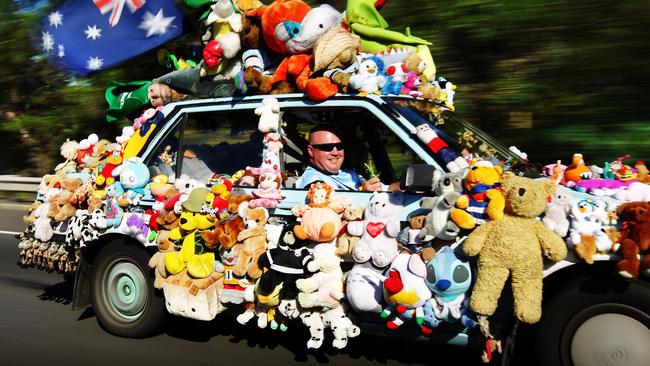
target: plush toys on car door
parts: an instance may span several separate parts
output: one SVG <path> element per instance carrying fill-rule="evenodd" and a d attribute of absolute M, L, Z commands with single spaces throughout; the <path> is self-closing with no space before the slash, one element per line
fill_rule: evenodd
<path fill-rule="evenodd" d="M 298 301 L 301 306 L 305 308 L 311 308 L 316 307 L 328 309 L 336 308 L 340 306 L 340 300 L 344 297 L 343 288 L 343 273 L 340 266 L 340 259 L 335 253 L 336 248 L 333 244 L 327 243 L 323 243 L 315 246 L 313 253 L 314 260 L 306 267 L 313 272 L 318 271 L 309 278 L 299 279 L 295 283 L 300 292 L 298 295 Z"/>
<path fill-rule="evenodd" d="M 451 219 L 461 228 L 471 230 L 477 225 L 483 224 L 487 220 L 499 220 L 503 215 L 504 201 L 503 194 L 500 187 L 502 168 L 487 161 L 479 161 L 471 165 L 464 182 L 465 193 L 456 203 L 456 208 L 451 213 Z"/>
<path fill-rule="evenodd" d="M 294 232 L 297 238 L 301 240 L 309 240 L 317 242 L 329 242 L 333 240 L 339 232 L 342 226 L 340 215 L 349 204 L 348 200 L 336 200 L 335 193 L 331 187 L 321 181 L 310 185 L 307 197 L 310 204 L 295 206 L 292 210 L 295 216 L 302 217 L 301 224 L 294 227 Z"/>
<path fill-rule="evenodd" d="M 574 249 L 575 253 L 589 264 L 593 264 L 594 260 L 593 256 L 598 252 L 605 253 L 609 252 L 612 248 L 612 241 L 604 231 L 603 228 L 604 221 L 598 209 L 597 203 L 590 199 L 584 199 L 571 206 L 570 214 L 571 222 L 571 228 L 567 240 L 567 244 Z"/>
<path fill-rule="evenodd" d="M 243 247 L 233 271 L 237 276 L 244 276 L 245 274 L 252 279 L 258 279 L 262 274 L 262 270 L 259 266 L 258 261 L 259 257 L 264 254 L 267 246 L 266 232 L 264 227 L 269 217 L 268 211 L 264 207 L 249 208 L 247 202 L 242 202 L 239 207 L 239 215 L 243 218 L 246 225 L 246 229 L 239 233 L 237 240 L 242 243 Z"/>
<path fill-rule="evenodd" d="M 618 207 L 617 211 L 621 222 L 621 235 L 619 241 L 621 245 L 620 249 L 624 258 L 617 265 L 619 274 L 628 278 L 634 278 L 638 277 L 639 271 L 643 271 L 646 275 L 650 275 L 650 255 L 648 255 L 648 249 L 650 249 L 650 203 L 646 202 L 632 202 L 625 203 Z M 641 261 L 637 256 L 643 255 Z"/>
<path fill-rule="evenodd" d="M 502 185 L 505 196 L 505 214 L 501 219 L 488 222 L 476 228 L 464 243 L 464 252 L 471 256 L 479 255 L 478 264 L 478 277 L 473 289 L 471 299 L 471 308 L 475 313 L 488 316 L 493 314 L 507 277 L 512 276 L 511 280 L 517 319 L 527 323 L 536 323 L 541 317 L 542 283 L 543 277 L 543 257 L 541 253 L 546 252 L 551 260 L 558 261 L 566 257 L 567 249 L 563 239 L 548 229 L 537 218 L 546 208 L 547 198 L 555 192 L 555 185 L 549 180 L 542 181 L 516 176 L 509 171 L 502 175 Z"/>
<path fill-rule="evenodd" d="M 470 311 L 466 295 L 472 283 L 472 270 L 467 259 L 460 259 L 451 247 L 446 246 L 437 252 L 437 256 L 427 263 L 427 272 L 426 283 L 434 296 L 424 304 L 424 324 L 421 329 L 426 333 L 438 326 L 440 321 L 451 322 L 460 321 L 466 328 L 472 328 L 477 324 Z"/>
<path fill-rule="evenodd" d="M 384 268 L 388 266 L 398 253 L 397 243 L 396 238 L 400 230 L 400 220 L 404 199 L 403 194 L 399 191 L 394 191 L 390 193 L 382 192 L 374 192 L 371 197 L 370 201 L 364 212 L 364 221 L 360 222 L 352 222 L 348 224 L 348 232 L 353 235 L 361 236 L 354 249 L 352 254 L 355 262 L 360 263 L 371 261 L 373 265 L 379 268 Z"/>
<path fill-rule="evenodd" d="M 396 315 L 392 320 L 388 320 L 386 324 L 389 329 L 395 329 L 403 324 L 407 320 L 415 318 L 418 325 L 422 326 L 424 318 L 422 306 L 432 295 L 425 282 L 425 278 L 427 274 L 426 266 L 418 255 L 405 253 L 401 253 L 394 260 L 387 272 L 387 278 L 384 282 L 384 298 L 389 306 L 382 311 L 380 315 L 382 318 L 386 319 L 394 313 Z"/>

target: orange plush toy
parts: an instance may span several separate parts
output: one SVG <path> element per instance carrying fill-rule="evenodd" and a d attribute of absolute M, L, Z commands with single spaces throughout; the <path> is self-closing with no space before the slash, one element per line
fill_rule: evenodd
<path fill-rule="evenodd" d="M 299 35 L 302 21 L 311 9 L 307 4 L 300 0 L 276 0 L 266 8 L 255 9 L 256 14 L 261 14 L 262 35 L 266 44 L 272 51 L 282 54 L 288 53 L 286 43 Z M 293 78 L 299 90 L 305 93 L 312 99 L 318 101 L 326 99 L 338 93 L 338 86 L 325 77 L 309 78 L 313 68 L 313 53 L 287 56 L 278 67 L 269 85 L 265 85 L 265 90 L 259 89 L 263 93 L 269 93 L 274 84 Z"/>

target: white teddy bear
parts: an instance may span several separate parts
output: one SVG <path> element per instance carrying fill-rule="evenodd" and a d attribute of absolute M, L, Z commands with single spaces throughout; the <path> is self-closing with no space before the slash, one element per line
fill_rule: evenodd
<path fill-rule="evenodd" d="M 314 260 L 308 264 L 308 270 L 314 272 L 320 270 L 310 277 L 303 279 L 297 279 L 296 284 L 297 288 L 301 291 L 298 295 L 298 302 L 304 308 L 322 307 L 331 309 L 340 306 L 340 300 L 344 297 L 343 288 L 343 273 L 340 266 L 340 258 L 335 254 L 336 246 L 331 243 L 323 243 L 315 246 L 313 252 Z"/>
<path fill-rule="evenodd" d="M 263 133 L 277 132 L 279 128 L 281 116 L 281 113 L 278 100 L 275 98 L 267 97 L 262 100 L 262 107 L 257 107 L 254 111 L 256 115 L 260 116 L 258 126 L 258 130 Z"/>

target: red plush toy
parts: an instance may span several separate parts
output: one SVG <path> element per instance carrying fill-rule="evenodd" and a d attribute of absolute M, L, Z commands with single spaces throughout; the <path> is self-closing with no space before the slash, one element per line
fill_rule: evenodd
<path fill-rule="evenodd" d="M 273 51 L 282 54 L 287 53 L 286 43 L 293 38 L 297 37 L 300 32 L 302 21 L 311 9 L 307 4 L 300 0 L 276 0 L 266 8 L 255 9 L 255 14 L 261 14 L 261 23 L 263 38 L 268 47 Z M 329 78 L 321 77 L 310 79 L 309 77 L 313 69 L 313 54 L 289 55 L 278 67 L 270 83 L 259 91 L 263 93 L 269 93 L 274 85 L 292 78 L 299 90 L 305 93 L 313 100 L 320 101 L 335 95 L 338 91 L 338 86 L 332 82 Z"/>

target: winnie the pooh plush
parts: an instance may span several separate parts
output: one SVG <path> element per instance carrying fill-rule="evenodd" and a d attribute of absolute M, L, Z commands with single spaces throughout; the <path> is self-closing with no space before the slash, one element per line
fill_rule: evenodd
<path fill-rule="evenodd" d="M 471 256 L 479 255 L 478 264 L 478 277 L 473 289 L 470 305 L 473 311 L 481 315 L 490 315 L 494 313 L 499 298 L 506 280 L 511 275 L 516 317 L 525 323 L 536 323 L 541 317 L 542 283 L 543 277 L 543 259 L 542 252 L 546 252 L 551 260 L 558 261 L 564 259 L 567 253 L 567 248 L 562 238 L 547 228 L 537 218 L 546 208 L 547 198 L 555 192 L 555 185 L 549 180 L 538 181 L 529 178 L 519 177 L 510 172 L 505 172 L 502 177 L 502 186 L 505 197 L 505 210 L 503 218 L 495 221 L 489 221 L 475 229 L 464 243 L 464 252 Z"/>
<path fill-rule="evenodd" d="M 650 274 L 650 255 L 643 256 L 641 262 L 637 255 L 647 253 L 650 248 L 650 203 L 646 202 L 629 202 L 619 206 L 617 212 L 622 223 L 619 241 L 621 245 L 621 251 L 624 258 L 617 265 L 619 274 L 628 278 L 636 278 L 639 273 L 639 269 L 643 270 L 646 274 Z"/>
<path fill-rule="evenodd" d="M 503 216 L 504 198 L 500 188 L 500 177 L 503 171 L 500 166 L 495 166 L 491 163 L 487 161 L 479 161 L 472 164 L 469 169 L 463 183 L 465 190 L 465 194 L 456 201 L 456 205 L 457 209 L 452 210 L 450 216 L 452 221 L 461 228 L 470 230 L 488 220 L 497 220 Z"/>

